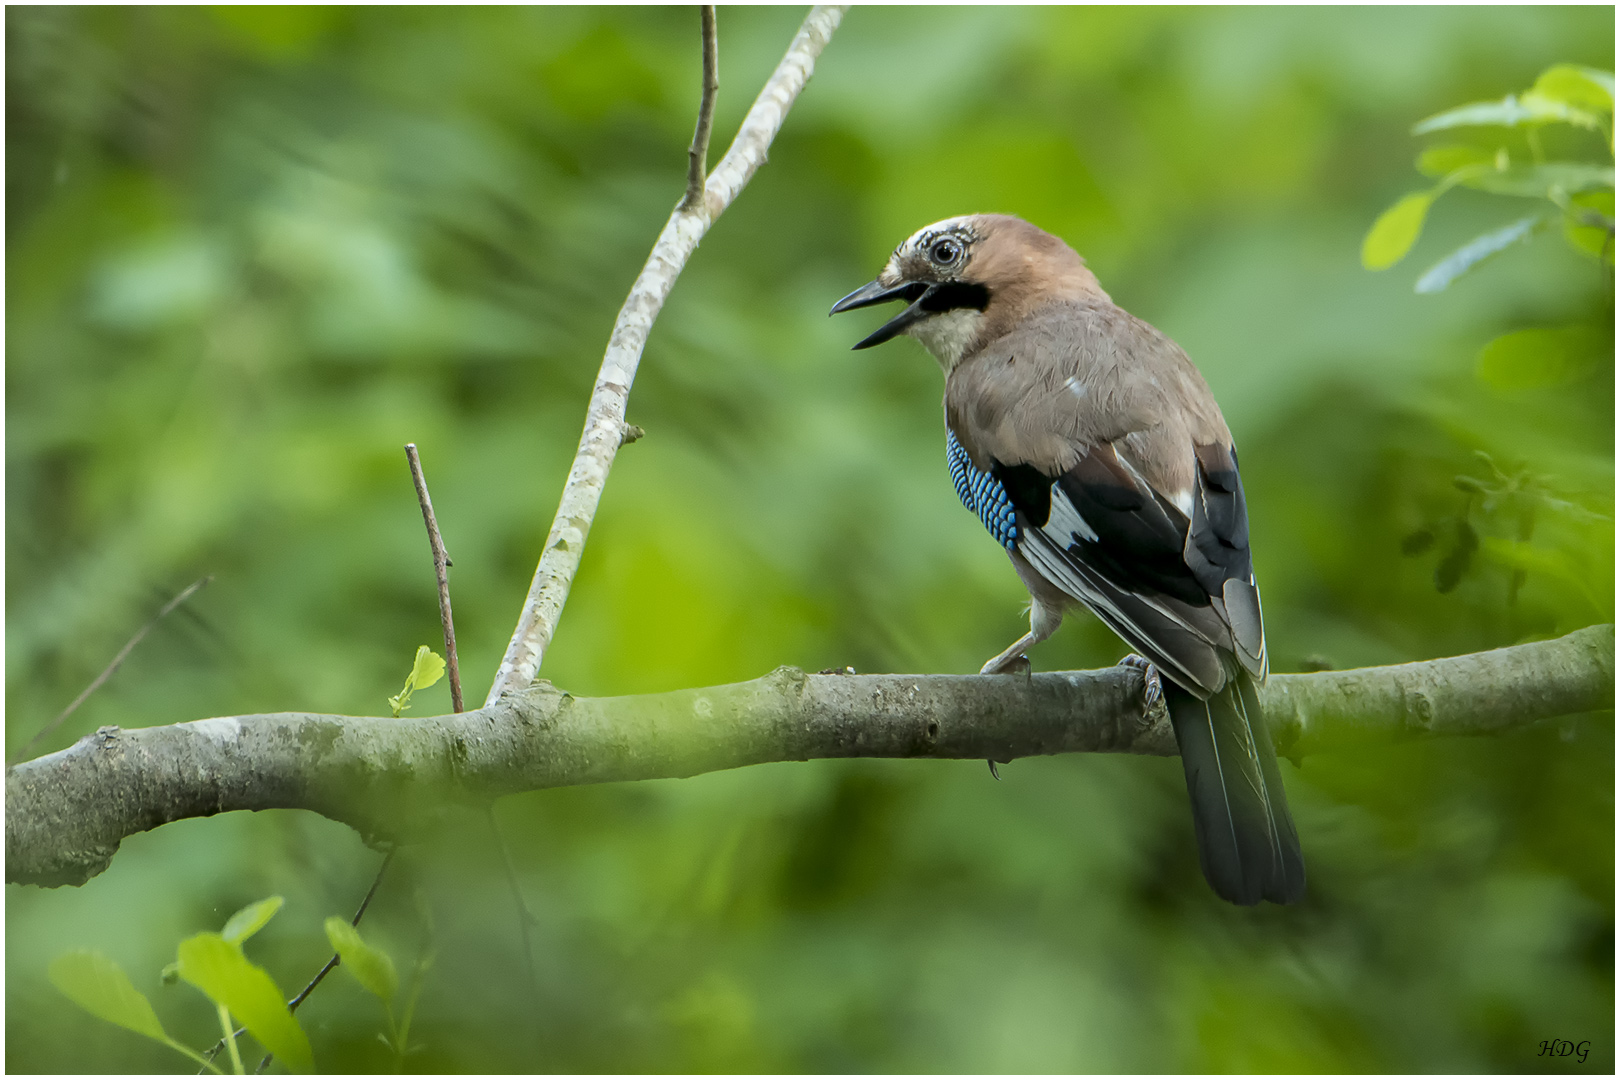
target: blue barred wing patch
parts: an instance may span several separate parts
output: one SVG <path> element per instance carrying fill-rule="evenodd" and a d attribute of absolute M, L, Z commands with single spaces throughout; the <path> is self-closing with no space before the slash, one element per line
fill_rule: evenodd
<path fill-rule="evenodd" d="M 947 428 L 947 448 L 949 469 L 958 495 L 965 507 L 976 514 L 995 539 L 1009 551 L 1015 550 L 1019 534 L 1014 508 L 1001 482 L 990 473 L 977 469 L 953 433 Z"/>

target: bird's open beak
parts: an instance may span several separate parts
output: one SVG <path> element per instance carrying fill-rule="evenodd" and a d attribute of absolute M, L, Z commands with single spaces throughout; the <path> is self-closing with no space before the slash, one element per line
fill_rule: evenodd
<path fill-rule="evenodd" d="M 924 300 L 939 287 L 919 282 L 903 282 L 894 286 L 885 286 L 879 281 L 873 281 L 851 293 L 833 305 L 829 314 L 836 314 L 893 300 L 906 300 L 909 306 L 870 335 L 852 347 L 856 350 L 865 349 L 885 342 L 901 333 L 909 326 L 932 313 L 924 308 Z"/>

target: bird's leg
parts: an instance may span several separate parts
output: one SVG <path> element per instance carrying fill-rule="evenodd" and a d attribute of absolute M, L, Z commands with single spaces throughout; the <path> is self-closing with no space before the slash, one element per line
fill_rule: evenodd
<path fill-rule="evenodd" d="M 1009 647 L 982 667 L 980 674 L 1002 674 L 1021 670 L 1027 676 L 1031 670 L 1030 662 L 1024 652 L 1040 640 L 1034 632 L 1024 635 Z M 1001 780 L 995 759 L 986 759 L 993 779 Z"/>
<path fill-rule="evenodd" d="M 1026 653 L 1028 649 L 1050 637 L 1061 625 L 1063 614 L 1061 606 L 1044 602 L 1032 593 L 1030 612 L 1030 631 L 1024 635 L 982 667 L 980 674 L 1001 674 L 1022 670 L 1027 675 L 1030 667 Z"/>
<path fill-rule="evenodd" d="M 1143 721 L 1150 725 L 1166 717 L 1167 711 L 1160 673 L 1151 662 L 1136 653 L 1131 653 L 1120 660 L 1117 665 L 1140 670 L 1143 679 L 1142 710 Z"/>
<path fill-rule="evenodd" d="M 1024 635 L 1010 647 L 984 665 L 979 674 L 999 674 L 1021 672 L 1028 678 L 1032 670 L 1032 665 L 1024 652 L 1039 640 L 1033 632 Z M 992 776 L 996 780 L 1001 780 L 995 759 L 986 759 Z"/>
<path fill-rule="evenodd" d="M 1044 603 L 1031 591 L 1030 630 L 1005 650 L 989 661 L 981 669 L 980 674 L 999 674 L 1020 672 L 1028 678 L 1033 670 L 1026 654 L 1027 650 L 1052 635 L 1062 623 L 1063 611 L 1060 605 Z M 986 759 L 992 776 L 999 781 L 997 762 L 993 759 Z M 1014 560 L 1016 568 L 1019 560 Z"/>

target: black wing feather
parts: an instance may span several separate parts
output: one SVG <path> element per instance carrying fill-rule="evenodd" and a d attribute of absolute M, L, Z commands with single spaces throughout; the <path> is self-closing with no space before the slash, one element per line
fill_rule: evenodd
<path fill-rule="evenodd" d="M 1204 874 L 1216 892 L 1233 903 L 1294 902 L 1304 896 L 1304 866 L 1269 732 L 1260 709 L 1255 679 L 1265 677 L 1263 631 L 1252 568 L 1246 506 L 1235 453 L 1230 447 L 1195 446 L 1198 481 L 1190 517 L 1136 477 L 1109 444 L 1094 447 L 1060 476 L 1045 475 L 1028 465 L 991 465 L 1020 516 L 1019 550 L 1043 577 L 1084 603 L 1167 677 L 1166 697 L 1184 765 Z M 1068 535 L 1053 535 L 1072 522 Z"/>

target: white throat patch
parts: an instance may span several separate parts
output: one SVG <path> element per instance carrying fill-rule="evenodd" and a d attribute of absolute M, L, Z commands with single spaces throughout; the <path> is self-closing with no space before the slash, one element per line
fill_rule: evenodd
<path fill-rule="evenodd" d="M 971 308 L 958 308 L 931 316 L 908 327 L 904 332 L 922 343 L 935 357 L 947 374 L 960 362 L 966 349 L 978 339 L 985 314 Z"/>

